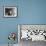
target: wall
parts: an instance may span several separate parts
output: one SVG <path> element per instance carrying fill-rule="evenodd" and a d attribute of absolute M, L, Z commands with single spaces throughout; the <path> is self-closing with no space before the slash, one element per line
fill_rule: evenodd
<path fill-rule="evenodd" d="M 0 44 L 7 44 L 8 42 L 7 35 L 8 37 L 9 32 L 12 32 L 10 31 L 15 32 L 17 33 L 18 32 L 17 27 L 18 24 L 46 24 L 46 0 L 0 0 Z M 16 6 L 18 9 L 18 16 L 15 18 L 4 18 L 3 15 L 3 6 Z M 17 44 L 17 39 L 16 42 Z"/>
<path fill-rule="evenodd" d="M 3 7 L 6 6 L 16 6 L 17 7 L 18 6 L 17 2 L 19 1 L 17 0 L 0 0 L 0 44 L 6 44 L 10 41 L 8 39 L 8 34 L 11 32 L 16 32 L 16 36 L 18 31 L 17 30 L 17 18 L 4 18 L 3 13 Z M 17 41 L 18 43 L 17 38 L 15 42 L 17 43 Z"/>

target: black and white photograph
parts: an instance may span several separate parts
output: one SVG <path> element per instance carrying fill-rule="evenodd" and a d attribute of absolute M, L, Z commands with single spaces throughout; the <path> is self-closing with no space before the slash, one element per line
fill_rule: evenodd
<path fill-rule="evenodd" d="M 12 7 L 8 6 L 10 7 L 4 7 L 4 17 L 16 17 L 17 15 L 17 7 Z"/>

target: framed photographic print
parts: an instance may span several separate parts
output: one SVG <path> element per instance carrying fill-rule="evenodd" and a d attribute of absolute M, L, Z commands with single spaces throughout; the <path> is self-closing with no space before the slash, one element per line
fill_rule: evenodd
<path fill-rule="evenodd" d="M 18 40 L 20 43 L 21 40 L 25 40 L 38 41 L 46 41 L 46 25 L 42 24 L 44 25 L 40 24 L 42 25 L 37 24 L 33 25 L 35 24 L 19 24 L 18 27 Z"/>
<path fill-rule="evenodd" d="M 4 17 L 16 17 L 17 15 L 17 7 L 13 7 L 7 6 L 9 7 L 4 7 Z"/>

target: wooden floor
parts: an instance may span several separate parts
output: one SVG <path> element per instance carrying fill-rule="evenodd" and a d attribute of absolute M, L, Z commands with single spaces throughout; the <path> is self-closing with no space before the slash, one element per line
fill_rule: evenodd
<path fill-rule="evenodd" d="M 27 40 L 21 40 L 19 46 L 46 46 L 46 42 L 42 41 L 36 41 L 32 42 L 31 40 L 25 41 Z"/>
<path fill-rule="evenodd" d="M 27 40 L 21 40 L 19 44 L 12 45 L 15 46 L 46 46 L 46 42 L 38 41 L 32 42 L 31 40 L 25 41 Z M 8 46 L 8 44 L 0 44 L 0 46 Z"/>

